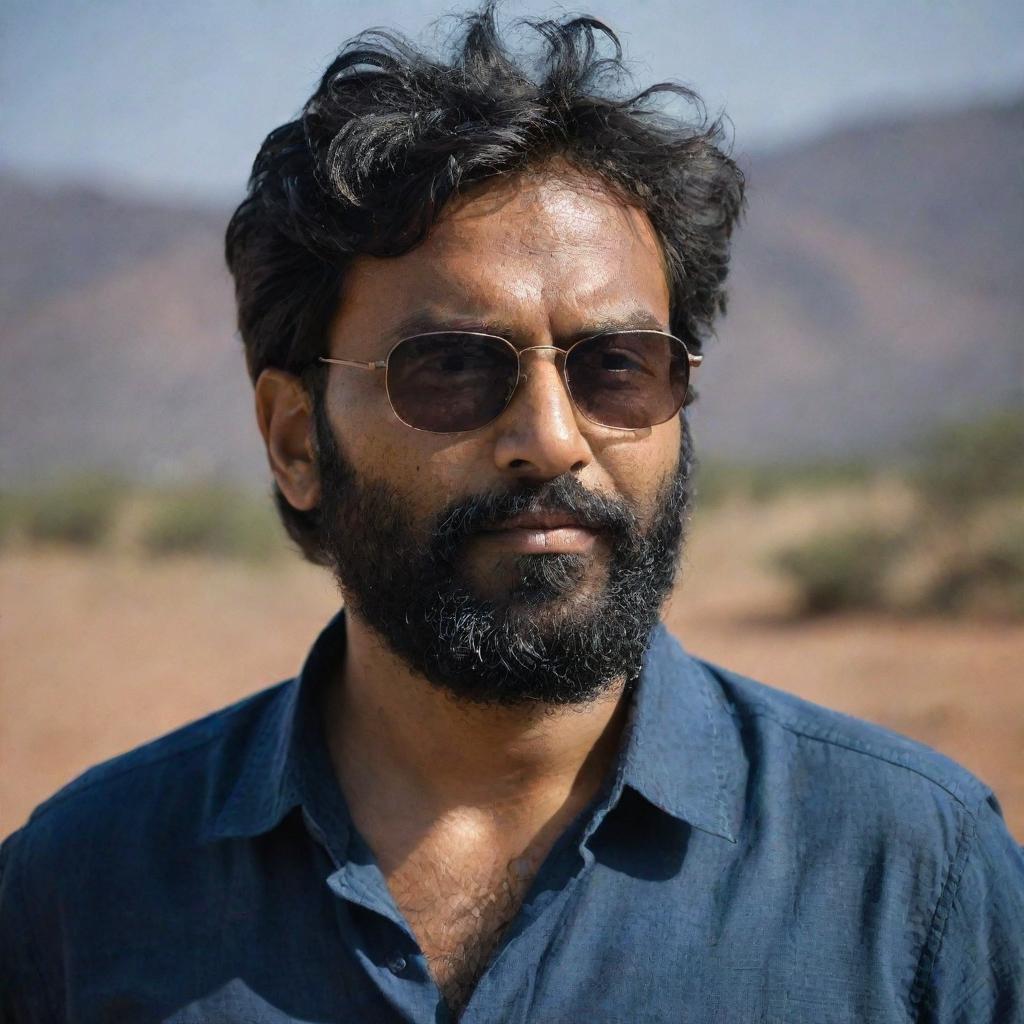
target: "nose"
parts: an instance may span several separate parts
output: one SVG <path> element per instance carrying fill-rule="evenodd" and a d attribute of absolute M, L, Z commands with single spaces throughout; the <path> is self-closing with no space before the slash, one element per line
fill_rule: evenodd
<path fill-rule="evenodd" d="M 523 361 L 520 380 L 510 403 L 495 423 L 497 432 L 494 454 L 498 469 L 513 472 L 517 477 L 540 480 L 552 479 L 567 472 L 579 472 L 593 460 L 593 453 L 587 440 L 580 430 L 578 413 L 567 391 L 557 363 L 560 350 L 547 346 L 536 346 L 520 354 L 530 353 Z"/>

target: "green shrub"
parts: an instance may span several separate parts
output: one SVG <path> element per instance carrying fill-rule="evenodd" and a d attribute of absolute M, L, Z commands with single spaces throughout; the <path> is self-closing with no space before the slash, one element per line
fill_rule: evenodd
<path fill-rule="evenodd" d="M 885 605 L 885 586 L 892 559 L 902 545 L 902 540 L 894 533 L 871 527 L 861 527 L 820 534 L 775 554 L 774 565 L 795 585 L 798 597 L 798 611 L 805 615 L 820 615 L 844 610 L 877 608 Z"/>
<path fill-rule="evenodd" d="M 281 531 L 269 501 L 223 487 L 210 486 L 191 488 L 163 495 L 152 511 L 140 536 L 143 548 L 152 555 L 199 554 L 258 561 L 266 560 L 282 549 Z"/>
<path fill-rule="evenodd" d="M 698 511 L 718 506 L 728 499 L 741 493 L 746 489 L 747 471 L 739 466 L 725 462 L 710 460 L 700 460 L 697 466 L 695 476 L 695 506 Z"/>
<path fill-rule="evenodd" d="M 868 483 L 876 473 L 876 469 L 865 462 L 846 460 L 832 459 L 782 463 L 759 466 L 750 473 L 751 496 L 758 500 L 771 500 L 783 494 L 795 491 L 811 492 Z"/>
<path fill-rule="evenodd" d="M 36 490 L 8 496 L 6 503 L 4 531 L 23 534 L 31 543 L 60 543 L 83 547 L 97 546 L 106 540 L 114 524 L 127 489 L 122 482 L 106 477 L 90 476 L 72 478 Z"/>
<path fill-rule="evenodd" d="M 4 492 L 0 497 L 0 545 L 5 544 L 17 533 L 21 525 L 22 514 L 22 508 L 17 496 Z"/>
<path fill-rule="evenodd" d="M 696 504 L 698 509 L 716 506 L 731 497 L 742 496 L 758 503 L 768 502 L 793 491 L 818 491 L 868 482 L 875 473 L 875 469 L 866 463 L 840 460 L 747 464 L 708 460 L 699 463 L 696 475 Z"/>
<path fill-rule="evenodd" d="M 1024 410 L 1007 410 L 975 422 L 949 426 L 940 430 L 925 443 L 910 477 L 927 509 L 948 519 L 962 522 L 989 501 L 1017 494 L 1024 496 Z"/>
<path fill-rule="evenodd" d="M 951 613 L 974 611 L 993 613 L 1017 618 L 1024 617 L 1024 519 L 1019 519 L 1005 524 L 990 536 L 965 548 L 940 571 L 925 592 L 922 602 L 923 610 Z"/>

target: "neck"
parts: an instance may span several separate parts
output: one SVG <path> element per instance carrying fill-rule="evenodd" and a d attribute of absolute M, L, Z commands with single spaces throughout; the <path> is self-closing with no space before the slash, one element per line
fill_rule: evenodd
<path fill-rule="evenodd" d="M 544 818 L 553 807 L 582 806 L 597 792 L 618 750 L 626 710 L 623 684 L 612 687 L 606 697 L 584 707 L 557 708 L 548 705 L 516 707 L 479 706 L 460 702 L 409 669 L 358 616 L 348 612 L 345 660 L 326 707 L 329 745 L 348 802 L 416 808 L 423 816 L 436 818 L 461 809 Z"/>

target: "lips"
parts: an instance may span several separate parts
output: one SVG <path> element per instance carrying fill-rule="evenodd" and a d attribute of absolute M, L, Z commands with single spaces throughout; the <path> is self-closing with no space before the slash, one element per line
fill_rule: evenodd
<path fill-rule="evenodd" d="M 483 537 L 488 538 L 487 543 L 496 545 L 502 553 L 515 555 L 584 555 L 593 550 L 598 541 L 598 532 L 580 521 L 575 515 L 563 512 L 525 513 L 509 518 L 484 532 Z"/>
<path fill-rule="evenodd" d="M 550 513 L 524 513 L 506 520 L 500 524 L 489 528 L 487 532 L 497 532 L 518 529 L 528 530 L 581 529 L 587 530 L 589 527 L 571 514 L 552 512 Z"/>

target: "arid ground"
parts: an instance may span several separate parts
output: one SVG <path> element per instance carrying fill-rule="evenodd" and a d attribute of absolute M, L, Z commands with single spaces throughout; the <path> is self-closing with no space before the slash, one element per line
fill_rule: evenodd
<path fill-rule="evenodd" d="M 32 807 L 85 768 L 296 672 L 311 640 L 339 603 L 328 576 L 287 555 L 264 566 L 206 558 L 155 559 L 127 550 L 80 553 L 15 547 L 0 554 L 0 758 L 0 837 L 22 824 Z M 765 555 L 781 541 L 811 527 L 822 508 L 793 495 L 768 508 L 737 502 L 701 515 L 689 546 L 680 589 L 665 612 L 668 623 L 691 651 L 803 697 L 881 723 L 928 744 L 965 764 L 995 789 L 1014 835 L 1024 837 L 1024 626 L 985 620 L 907 619 L 870 615 L 797 621 L 787 615 L 787 590 L 765 567 Z"/>

